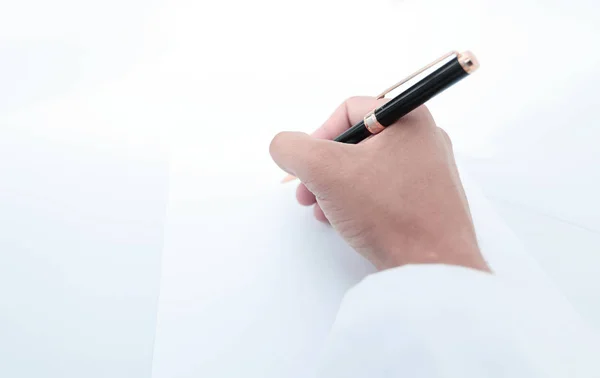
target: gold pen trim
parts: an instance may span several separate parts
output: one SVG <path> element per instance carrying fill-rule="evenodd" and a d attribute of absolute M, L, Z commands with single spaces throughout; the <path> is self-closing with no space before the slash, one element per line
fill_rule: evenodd
<path fill-rule="evenodd" d="M 379 123 L 374 113 L 375 110 L 372 110 L 363 118 L 364 124 L 367 129 L 370 133 L 374 135 L 377 134 L 385 129 L 385 127 Z"/>
<path fill-rule="evenodd" d="M 458 55 L 458 61 L 461 66 L 467 74 L 470 74 L 474 72 L 478 69 L 480 65 L 477 59 L 473 53 L 469 51 L 466 51 Z"/>
<path fill-rule="evenodd" d="M 455 51 L 451 51 L 433 62 L 422 68 L 417 71 L 406 78 L 400 81 L 387 89 L 377 96 L 377 99 L 381 99 L 385 97 L 389 93 L 404 84 L 431 68 L 443 61 L 454 55 L 459 57 L 459 54 Z"/>

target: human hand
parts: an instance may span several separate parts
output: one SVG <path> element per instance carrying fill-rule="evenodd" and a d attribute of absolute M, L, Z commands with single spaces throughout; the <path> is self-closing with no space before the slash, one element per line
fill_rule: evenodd
<path fill-rule="evenodd" d="M 272 140 L 270 150 L 273 160 L 285 171 L 299 178 L 302 182 L 297 189 L 297 199 L 301 205 L 314 205 L 314 213 L 317 219 L 330 223 L 353 248 L 367 258 L 380 270 L 407 264 L 436 263 L 464 266 L 485 271 L 489 270 L 479 250 L 467 200 L 457 171 L 450 140 L 445 132 L 437 127 L 429 111 L 423 106 L 415 110 L 374 137 L 355 145 L 332 142 L 333 138 L 362 119 L 369 111 L 382 105 L 384 101 L 368 97 L 357 97 L 346 100 L 312 136 L 295 132 L 282 132 Z"/>

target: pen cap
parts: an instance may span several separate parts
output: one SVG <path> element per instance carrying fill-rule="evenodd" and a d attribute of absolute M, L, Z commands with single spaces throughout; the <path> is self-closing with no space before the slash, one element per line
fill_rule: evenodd
<path fill-rule="evenodd" d="M 472 55 L 464 55 L 460 54 L 455 57 L 407 89 L 375 111 L 375 115 L 380 124 L 386 127 L 394 123 L 402 117 L 423 104 L 433 97 L 451 86 L 477 69 L 478 63 Z"/>

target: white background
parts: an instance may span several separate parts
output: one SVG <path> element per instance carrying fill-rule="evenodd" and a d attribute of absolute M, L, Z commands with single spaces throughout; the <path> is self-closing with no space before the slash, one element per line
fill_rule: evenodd
<path fill-rule="evenodd" d="M 600 288 L 595 272 L 600 260 L 600 213 L 596 194 L 600 191 L 597 117 L 600 51 L 596 48 L 600 22 L 599 7 L 594 0 L 426 1 L 407 0 L 333 1 L 120 1 L 30 0 L 0 3 L 0 375 L 15 377 L 35 376 L 146 377 L 150 374 L 169 161 L 174 175 L 204 172 L 208 191 L 260 190 L 264 182 L 278 180 L 280 173 L 269 160 L 267 148 L 271 135 L 282 130 L 314 130 L 346 96 L 375 94 L 423 64 L 452 49 L 472 49 L 481 60 L 482 70 L 431 102 L 431 108 L 438 123 L 449 131 L 458 150 L 471 157 L 469 168 L 532 253 L 586 318 L 600 326 L 600 306 L 595 297 Z M 223 175 L 240 175 L 240 187 L 221 186 Z"/>

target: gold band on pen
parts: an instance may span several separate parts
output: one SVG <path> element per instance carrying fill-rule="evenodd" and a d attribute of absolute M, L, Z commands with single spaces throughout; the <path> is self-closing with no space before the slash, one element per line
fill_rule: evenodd
<path fill-rule="evenodd" d="M 370 112 L 364 117 L 364 122 L 365 126 L 370 133 L 374 135 L 377 134 L 385 129 L 385 127 L 384 126 L 380 124 L 375 115 L 374 110 Z"/>

